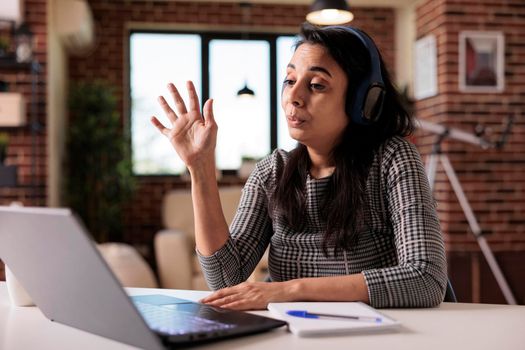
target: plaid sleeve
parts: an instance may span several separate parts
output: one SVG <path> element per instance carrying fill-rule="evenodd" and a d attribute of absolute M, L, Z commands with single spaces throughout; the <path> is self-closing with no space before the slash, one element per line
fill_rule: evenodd
<path fill-rule="evenodd" d="M 422 162 L 418 152 L 414 146 L 406 141 L 398 139 L 397 147 L 389 151 L 385 150 L 384 162 L 381 166 L 381 172 L 385 174 L 384 179 L 386 192 L 386 205 L 395 237 L 398 262 L 398 266 L 362 271 L 368 288 L 370 302 L 373 307 L 434 307 L 443 301 L 447 278 L 445 251 L 435 205 Z"/>
<path fill-rule="evenodd" d="M 225 245 L 211 256 L 203 256 L 197 251 L 200 264 L 209 287 L 213 290 L 235 285 L 247 280 L 262 257 L 270 241 L 272 233 L 272 223 L 268 213 L 267 194 L 266 187 L 271 174 L 274 170 L 275 158 L 280 154 L 275 152 L 259 162 L 247 181 L 243 189 L 239 205 L 234 218 L 230 226 L 230 236 Z"/>

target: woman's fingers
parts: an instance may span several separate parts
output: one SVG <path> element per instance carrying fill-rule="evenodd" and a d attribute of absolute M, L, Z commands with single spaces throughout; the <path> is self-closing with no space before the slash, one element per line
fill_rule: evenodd
<path fill-rule="evenodd" d="M 215 292 L 207 297 L 199 301 L 209 305 L 225 308 L 241 310 L 254 309 L 265 309 L 270 299 L 277 300 L 273 297 L 270 289 L 271 285 L 263 284 L 244 283 L 231 287 L 225 288 Z"/>
<path fill-rule="evenodd" d="M 194 86 L 192 81 L 188 81 L 187 84 L 187 88 L 189 96 L 189 106 L 190 112 L 198 112 L 200 111 L 199 100 Z"/>
<path fill-rule="evenodd" d="M 200 111 L 199 99 L 192 81 L 188 81 L 186 85 L 188 91 L 189 99 L 189 112 L 185 103 L 177 89 L 174 84 L 170 83 L 168 85 L 168 89 L 173 98 L 178 114 L 176 114 L 166 101 L 163 96 L 159 96 L 159 103 L 166 114 L 172 123 L 175 123 L 178 118 L 182 118 L 183 119 L 188 118 L 191 120 L 198 120 L 203 118 Z M 210 117 L 213 118 L 213 115 Z"/>
<path fill-rule="evenodd" d="M 169 133 L 171 131 L 165 127 L 164 126 L 155 116 L 152 116 L 151 119 L 152 124 L 163 134 L 167 136 L 168 136 Z"/>
<path fill-rule="evenodd" d="M 240 296 L 235 294 L 233 295 L 228 295 L 210 302 L 207 302 L 207 305 L 208 304 L 221 307 L 224 305 L 229 304 L 236 301 L 240 299 Z"/>
<path fill-rule="evenodd" d="M 159 96 L 158 101 L 161 107 L 165 113 L 172 123 L 175 123 L 177 119 L 177 115 L 175 113 L 171 108 L 163 96 Z"/>
<path fill-rule="evenodd" d="M 184 102 L 177 89 L 173 83 L 169 83 L 168 85 L 168 89 L 170 92 L 172 96 L 175 103 L 176 108 L 179 115 L 187 114 L 187 110 Z"/>
<path fill-rule="evenodd" d="M 215 121 L 213 113 L 213 99 L 208 99 L 204 105 L 203 110 L 204 119 L 206 124 L 209 123 L 215 123 Z"/>
<path fill-rule="evenodd" d="M 229 288 L 225 288 L 219 290 L 204 298 L 200 300 L 200 302 L 205 303 L 210 303 L 220 299 L 229 294 L 229 292 L 228 294 Z"/>
<path fill-rule="evenodd" d="M 224 302 L 222 301 L 225 299 L 230 299 L 239 293 L 237 292 L 238 286 L 232 286 L 234 287 L 229 287 L 221 289 L 202 299 L 201 302 L 204 303 L 214 303 L 220 301 Z"/>
<path fill-rule="evenodd" d="M 248 305 L 243 301 L 242 301 L 237 300 L 230 303 L 220 304 L 222 305 L 215 305 L 222 308 L 225 308 L 235 310 L 248 310 L 250 309 L 249 305 Z"/>

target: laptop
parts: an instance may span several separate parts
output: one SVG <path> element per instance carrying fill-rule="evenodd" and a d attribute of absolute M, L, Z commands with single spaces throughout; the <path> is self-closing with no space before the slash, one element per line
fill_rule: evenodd
<path fill-rule="evenodd" d="M 261 332 L 286 325 L 286 322 L 248 313 L 218 308 L 161 294 L 129 297 L 111 271 L 78 218 L 68 209 L 17 207 L 0 207 L 0 258 L 11 270 L 46 317 L 51 320 L 143 349 L 158 349 L 181 345 L 191 345 L 213 340 Z"/>

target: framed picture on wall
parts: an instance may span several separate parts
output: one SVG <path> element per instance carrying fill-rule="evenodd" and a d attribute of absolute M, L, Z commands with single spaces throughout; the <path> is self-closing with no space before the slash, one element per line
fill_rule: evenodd
<path fill-rule="evenodd" d="M 438 94 L 438 89 L 437 58 L 437 54 L 436 37 L 433 35 L 428 35 L 414 42 L 413 53 L 414 51 L 414 70 L 413 79 L 414 99 L 419 100 L 434 96 Z"/>
<path fill-rule="evenodd" d="M 459 89 L 463 92 L 477 92 L 481 93 L 502 92 L 504 88 L 504 36 L 502 32 L 486 31 L 462 31 L 459 35 Z"/>

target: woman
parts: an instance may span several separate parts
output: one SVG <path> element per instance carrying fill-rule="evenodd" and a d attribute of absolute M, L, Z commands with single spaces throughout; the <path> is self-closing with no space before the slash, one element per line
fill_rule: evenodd
<path fill-rule="evenodd" d="M 158 100 L 172 123 L 172 129 L 165 128 L 154 116 L 151 121 L 169 139 L 191 174 L 195 221 L 196 248 L 208 285 L 217 291 L 201 301 L 216 306 L 237 309 L 264 309 L 269 302 L 304 301 L 362 301 L 376 307 L 433 307 L 443 300 L 447 277 L 444 247 L 434 203 L 420 158 L 414 146 L 402 138 L 413 130 L 412 121 L 401 105 L 396 91 L 371 39 L 344 27 L 316 28 L 305 24 L 294 54 L 288 66 L 282 92 L 282 107 L 285 112 L 291 137 L 298 141 L 298 147 L 289 153 L 278 149 L 259 162 L 245 185 L 238 210 L 229 231 L 222 213 L 215 174 L 215 150 L 217 127 L 213 116 L 212 99 L 206 102 L 201 116 L 197 94 L 191 82 L 187 84 L 190 97 L 188 110 L 173 83 L 169 85 L 177 113 L 172 110 L 162 96 Z M 374 74 L 380 72 L 384 86 L 384 101 L 370 108 L 356 105 L 363 94 L 361 83 Z M 270 282 L 245 282 L 269 245 Z M 366 108 L 377 120 L 361 120 L 360 111 Z M 374 68 L 374 54 L 379 67 Z"/>

